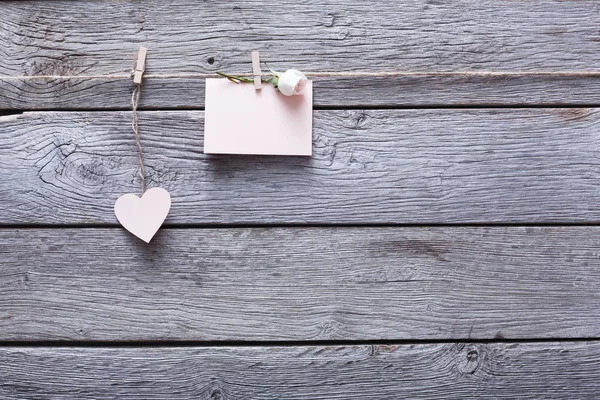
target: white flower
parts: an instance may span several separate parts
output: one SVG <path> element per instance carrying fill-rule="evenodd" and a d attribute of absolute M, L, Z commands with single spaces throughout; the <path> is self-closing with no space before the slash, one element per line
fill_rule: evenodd
<path fill-rule="evenodd" d="M 302 94 L 308 82 L 307 78 L 301 71 L 294 69 L 289 69 L 283 73 L 279 73 L 269 68 L 273 75 L 272 77 L 267 78 L 263 77 L 261 82 L 268 82 L 278 89 L 283 95 L 288 96 Z M 218 75 L 224 77 L 237 84 L 242 82 L 247 83 L 253 83 L 254 79 L 243 76 L 237 76 L 226 74 L 221 72 L 217 72 Z"/>
<path fill-rule="evenodd" d="M 279 90 L 283 95 L 288 96 L 297 95 L 302 93 L 307 84 L 308 80 L 306 76 L 300 71 L 295 69 L 289 69 L 278 76 L 277 85 L 276 85 Z"/>

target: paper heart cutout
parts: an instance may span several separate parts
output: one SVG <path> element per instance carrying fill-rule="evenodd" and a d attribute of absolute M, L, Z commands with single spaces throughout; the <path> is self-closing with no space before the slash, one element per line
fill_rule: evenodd
<path fill-rule="evenodd" d="M 166 218 L 169 212 L 171 204 L 171 196 L 165 189 L 159 188 L 151 188 L 143 193 L 141 198 L 134 194 L 126 194 L 119 197 L 114 205 L 115 214 L 119 222 L 124 228 L 137 237 L 148 243 L 158 230 Z"/>

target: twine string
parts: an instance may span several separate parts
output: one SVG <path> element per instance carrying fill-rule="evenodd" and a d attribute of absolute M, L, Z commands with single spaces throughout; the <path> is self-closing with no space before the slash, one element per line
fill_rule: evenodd
<path fill-rule="evenodd" d="M 143 195 L 145 191 L 145 177 L 143 159 L 143 154 L 141 141 L 139 131 L 138 113 L 137 110 L 141 94 L 141 89 L 142 83 L 135 85 L 132 95 L 131 104 L 132 102 L 132 129 L 135 136 L 139 154 L 139 175 L 141 178 L 141 194 Z"/>
<path fill-rule="evenodd" d="M 416 72 L 404 71 L 381 71 L 377 72 L 359 71 L 350 71 L 324 72 L 314 71 L 304 72 L 307 77 L 339 77 L 343 78 L 362 77 L 517 77 L 526 76 L 533 77 L 538 76 L 542 77 L 587 78 L 600 78 L 600 70 L 581 71 L 450 71 L 428 72 L 422 71 Z M 54 79 L 131 79 L 131 74 L 109 74 L 107 75 L 35 75 L 13 76 L 0 76 L 0 81 L 21 80 Z M 177 74 L 145 74 L 144 79 L 216 78 L 220 77 L 215 73 L 181 73 Z M 237 73 L 234 75 L 245 76 L 254 76 L 249 73 Z M 269 72 L 262 75 L 272 75 Z"/>

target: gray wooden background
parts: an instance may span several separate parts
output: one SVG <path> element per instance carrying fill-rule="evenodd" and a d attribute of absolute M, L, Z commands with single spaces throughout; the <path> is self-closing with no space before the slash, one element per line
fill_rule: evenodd
<path fill-rule="evenodd" d="M 294 2 L 240 1 L 1 1 L 0 6 L 0 392 L 1 399 L 332 399 L 463 398 L 590 399 L 600 397 L 600 5 L 597 0 L 455 0 L 377 1 L 307 0 Z M 250 73 L 250 50 L 257 50 L 273 68 L 325 72 L 408 72 L 397 76 L 315 77 L 313 158 L 203 155 L 204 75 L 221 71 Z M 164 227 L 149 246 L 128 234 L 116 223 L 112 207 L 119 194 L 139 191 L 136 145 L 130 127 L 131 69 L 134 55 L 142 44 L 149 50 L 140 124 L 149 186 L 161 185 L 173 194 L 173 207 Z"/>

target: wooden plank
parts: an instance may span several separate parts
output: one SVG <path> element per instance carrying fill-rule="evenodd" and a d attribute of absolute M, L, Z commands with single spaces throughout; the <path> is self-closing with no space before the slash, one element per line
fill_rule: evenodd
<path fill-rule="evenodd" d="M 416 345 L 299 347 L 143 348 L 0 348 L 0 373 L 3 377 L 0 393 L 3 399 L 42 398 L 81 399 L 243 399 L 463 399 L 467 398 L 490 399 L 574 399 L 595 398 L 600 390 L 600 343 L 566 343 L 475 344 L 428 344 Z"/>
<path fill-rule="evenodd" d="M 496 106 L 539 105 L 552 106 L 575 105 L 586 106 L 599 104 L 598 95 L 600 91 L 600 78 L 588 77 L 528 76 L 444 76 L 426 75 L 410 77 L 357 77 L 353 78 L 325 77 L 313 77 L 315 88 L 313 99 L 314 107 L 441 107 L 449 105 L 458 106 Z M 130 109 L 131 90 L 130 79 L 77 78 L 68 80 L 58 79 L 12 80 L 8 82 L 0 81 L 0 110 L 61 110 L 84 109 Z M 203 109 L 205 105 L 205 78 L 151 78 L 144 78 L 144 93 L 140 102 L 140 109 Z"/>
<path fill-rule="evenodd" d="M 219 71 L 251 73 L 249 51 L 260 50 L 263 59 L 276 69 L 295 67 L 306 71 L 343 72 L 363 71 L 438 72 L 499 72 L 524 73 L 569 71 L 600 72 L 600 53 L 598 49 L 600 14 L 597 3 L 589 0 L 509 2 L 500 6 L 495 0 L 463 0 L 450 3 L 421 0 L 409 3 L 369 1 L 313 0 L 277 7 L 261 0 L 219 2 L 201 5 L 182 0 L 165 3 L 159 0 L 114 2 L 110 1 L 74 2 L 64 1 L 25 1 L 0 3 L 0 35 L 8 40 L 0 40 L 0 76 L 70 75 L 91 76 L 108 75 L 125 76 L 131 71 L 134 54 L 141 44 L 149 48 L 147 75 L 210 74 Z M 600 78 L 592 77 L 513 76 L 509 77 L 427 76 L 403 78 L 318 79 L 315 92 L 316 106 L 476 104 L 597 104 Z M 68 80 L 46 79 L 40 81 L 0 80 L 0 109 L 84 108 L 127 108 L 131 87 L 130 78 Z M 142 107 L 203 107 L 203 79 L 148 79 Z"/>
<path fill-rule="evenodd" d="M 216 340 L 266 341 L 293 340 L 412 340 L 560 338 L 600 337 L 600 294 L 599 227 L 507 228 L 360 228 L 163 229 L 149 246 L 120 229 L 0 229 L 0 340 L 78 340 L 82 341 L 189 340 L 211 341 Z"/>
<path fill-rule="evenodd" d="M 394 224 L 600 222 L 600 209 L 597 205 L 600 178 L 597 150 L 600 138 L 598 109 L 371 110 L 315 111 L 313 158 L 283 157 L 209 156 L 202 154 L 203 111 L 144 112 L 140 117 L 148 187 L 159 185 L 172 192 L 173 204 L 167 224 L 381 223 Z M 139 191 L 138 158 L 128 112 L 36 112 L 0 117 L 0 170 L 6 172 L 0 183 L 0 221 L 5 224 L 47 224 L 116 223 L 113 211 L 114 202 L 122 193 Z"/>

